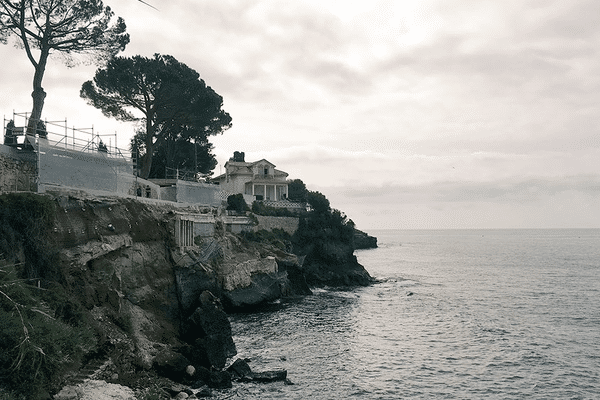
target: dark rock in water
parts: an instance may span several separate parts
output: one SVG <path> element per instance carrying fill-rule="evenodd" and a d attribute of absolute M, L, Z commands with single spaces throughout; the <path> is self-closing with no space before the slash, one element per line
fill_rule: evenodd
<path fill-rule="evenodd" d="M 186 369 L 190 362 L 186 357 L 181 354 L 169 349 L 165 349 L 156 355 L 153 364 L 154 369 L 161 375 L 177 382 L 181 382 L 184 378 Z"/>
<path fill-rule="evenodd" d="M 303 257 L 302 259 L 297 258 L 287 258 L 283 259 L 277 258 L 276 260 L 278 265 L 279 271 L 283 271 L 287 272 L 288 284 L 288 293 L 285 295 L 311 295 L 312 292 L 306 281 L 302 268 Z"/>
<path fill-rule="evenodd" d="M 231 375 L 227 371 L 217 370 L 210 370 L 204 367 L 200 367 L 197 372 L 201 380 L 192 386 L 193 388 L 197 387 L 201 387 L 203 383 L 214 389 L 222 389 L 231 388 L 232 384 Z"/>
<path fill-rule="evenodd" d="M 265 383 L 280 381 L 287 381 L 287 370 L 276 370 L 260 372 L 253 372 L 247 362 L 246 360 L 238 359 L 226 370 L 231 374 L 233 379 L 245 382 L 249 382 L 251 381 Z M 288 384 L 292 384 L 290 381 Z"/>
<path fill-rule="evenodd" d="M 192 344 L 187 355 L 195 364 L 207 367 L 214 367 L 220 369 L 225 366 L 226 359 L 238 353 L 233 340 L 231 326 L 228 318 L 224 311 L 219 299 L 215 297 L 211 292 L 206 291 L 202 293 L 200 300 L 200 305 L 188 319 L 185 327 L 183 336 L 185 340 Z"/>
<path fill-rule="evenodd" d="M 354 249 L 368 249 L 377 248 L 377 238 L 369 235 L 366 233 L 357 229 L 354 229 L 354 233 L 353 238 Z"/>
<path fill-rule="evenodd" d="M 353 255 L 346 260 L 337 262 L 333 260 L 328 261 L 317 259 L 306 260 L 304 269 L 306 280 L 311 286 L 325 286 L 323 285 L 338 287 L 367 286 L 374 282 L 373 278 L 367 272 L 362 265 L 357 262 L 356 257 Z"/>
<path fill-rule="evenodd" d="M 285 381 L 287 377 L 287 370 L 274 370 L 272 371 L 257 372 L 253 373 L 253 380 L 257 382 L 267 383 L 279 381 Z"/>
<path fill-rule="evenodd" d="M 237 359 L 232 365 L 227 368 L 227 371 L 231 374 L 233 379 L 244 381 L 250 381 L 253 379 L 254 375 L 250 367 L 246 361 L 242 359 Z"/>
<path fill-rule="evenodd" d="M 282 297 L 286 290 L 288 283 L 287 273 L 283 272 L 275 273 L 260 273 L 252 275 L 252 280 L 251 285 L 243 288 L 238 288 L 232 291 L 224 293 L 224 299 L 228 309 L 246 309 L 250 307 L 276 300 Z"/>

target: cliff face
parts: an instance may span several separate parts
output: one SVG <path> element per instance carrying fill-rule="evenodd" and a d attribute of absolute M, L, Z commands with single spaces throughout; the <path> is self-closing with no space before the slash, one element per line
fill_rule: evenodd
<path fill-rule="evenodd" d="M 42 236 L 53 251 L 54 276 L 40 280 L 40 284 L 47 288 L 60 286 L 69 301 L 54 310 L 45 311 L 49 316 L 68 320 L 74 312 L 86 314 L 78 320 L 87 320 L 94 330 L 97 342 L 92 353 L 80 355 L 80 359 L 70 364 L 75 371 L 93 357 L 112 361 L 104 377 L 125 385 L 142 371 L 156 371 L 173 379 L 199 379 L 185 374 L 186 367 L 191 365 L 197 368 L 223 368 L 227 358 L 236 354 L 225 309 L 244 308 L 279 298 L 298 289 L 288 280 L 288 270 L 299 269 L 297 257 L 264 245 L 244 242 L 237 236 L 217 228 L 214 235 L 196 239 L 198 246 L 180 247 L 176 242 L 177 218 L 183 214 L 197 214 L 203 211 L 178 209 L 168 206 L 149 205 L 132 199 L 87 197 L 83 194 L 38 196 L 49 198 L 55 215 L 48 233 Z M 16 245 L 12 261 L 21 261 L 28 252 L 25 245 Z"/>
<path fill-rule="evenodd" d="M 370 249 L 377 248 L 377 238 L 369 235 L 366 233 L 357 229 L 354 229 L 353 241 L 355 250 L 360 249 Z"/>
<path fill-rule="evenodd" d="M 88 309 L 97 310 L 98 318 L 111 311 L 130 317 L 134 336 L 141 351 L 141 365 L 149 367 L 159 343 L 175 340 L 200 303 L 200 295 L 207 290 L 216 295 L 227 308 L 241 308 L 276 299 L 291 291 L 286 271 L 279 271 L 276 253 L 265 246 L 243 244 L 237 236 L 222 231 L 211 237 L 204 237 L 199 247 L 181 248 L 175 242 L 175 217 L 182 211 L 165 206 L 153 206 L 127 199 L 102 199 L 57 197 L 58 209 L 52 241 L 58 244 L 62 274 L 70 291 L 75 294 Z M 287 254 L 284 259 L 288 260 L 294 256 Z M 167 343 L 175 346 L 178 342 Z"/>
<path fill-rule="evenodd" d="M 40 281 L 47 288 L 59 286 L 69 299 L 54 310 L 47 309 L 48 316 L 68 321 L 77 313 L 86 315 L 74 319 L 88 322 L 94 331 L 97 343 L 71 363 L 68 369 L 77 370 L 94 359 L 111 361 L 100 378 L 117 383 L 130 384 L 143 371 L 155 371 L 174 380 L 188 380 L 199 379 L 197 375 L 186 375 L 187 366 L 206 369 L 202 376 L 204 380 L 217 381 L 207 370 L 223 368 L 227 358 L 235 355 L 236 351 L 225 310 L 245 309 L 289 295 L 311 294 L 309 285 L 366 285 L 372 280 L 354 256 L 352 243 L 321 241 L 307 242 L 306 262 L 269 244 L 253 242 L 225 231 L 219 223 L 215 223 L 214 234 L 196 237 L 194 246 L 183 247 L 178 244 L 178 222 L 182 215 L 192 216 L 214 211 L 176 208 L 172 206 L 147 204 L 133 199 L 91 197 L 82 193 L 60 194 L 45 194 L 55 212 L 52 225 L 45 239 L 49 248 L 53 249 L 53 272 Z M 17 245 L 12 261 L 28 261 L 26 245 Z"/>

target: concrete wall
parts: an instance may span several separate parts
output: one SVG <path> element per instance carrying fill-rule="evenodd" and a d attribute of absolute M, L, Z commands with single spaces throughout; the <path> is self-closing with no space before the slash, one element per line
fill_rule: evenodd
<path fill-rule="evenodd" d="M 298 228 L 299 222 L 299 218 L 295 217 L 284 217 L 266 216 L 256 215 L 259 223 L 255 228 L 255 230 L 263 229 L 269 231 L 276 228 L 281 229 L 285 231 L 291 235 L 295 233 Z"/>
<path fill-rule="evenodd" d="M 176 185 L 177 191 L 177 202 L 185 203 L 198 204 L 217 207 L 222 203 L 219 195 L 221 188 L 217 185 L 195 182 L 190 182 L 179 180 L 178 179 Z"/>
<path fill-rule="evenodd" d="M 103 153 L 74 151 L 50 145 L 45 145 L 40 139 L 38 155 L 39 169 L 38 174 L 40 184 L 70 187 L 81 189 L 100 190 L 122 195 L 130 194 L 133 175 L 133 165 L 131 161 L 120 157 L 119 158 Z"/>
<path fill-rule="evenodd" d="M 37 182 L 36 159 L 34 154 L 19 154 L 19 151 L 8 146 L 0 145 L 0 192 L 28 191 L 33 192 L 37 192 Z"/>
<path fill-rule="evenodd" d="M 244 231 L 252 231 L 253 229 L 252 221 L 248 217 L 242 216 L 223 216 L 222 220 L 226 230 L 233 233 L 238 234 Z"/>

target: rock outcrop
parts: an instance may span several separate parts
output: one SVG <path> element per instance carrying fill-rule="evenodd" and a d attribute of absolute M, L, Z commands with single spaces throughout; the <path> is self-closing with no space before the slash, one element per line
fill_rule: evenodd
<path fill-rule="evenodd" d="M 323 240 L 316 243 L 310 243 L 301 250 L 306 254 L 302 266 L 302 273 L 308 285 L 316 287 L 328 286 L 335 287 L 367 286 L 373 282 L 373 278 L 369 274 L 362 265 L 359 264 L 355 255 L 352 241 L 343 242 L 339 240 Z"/>
<path fill-rule="evenodd" d="M 64 388 L 54 396 L 54 400 L 136 400 L 135 394 L 133 390 L 125 386 L 109 383 L 99 380 L 89 380 L 81 384 L 74 386 L 69 386 Z"/>
<path fill-rule="evenodd" d="M 354 229 L 354 233 L 353 240 L 355 250 L 360 249 L 370 249 L 377 248 L 377 238 L 369 235 L 366 233 L 357 229 Z"/>
<path fill-rule="evenodd" d="M 231 375 L 223 370 L 227 359 L 235 355 L 236 351 L 226 311 L 248 309 L 286 296 L 312 294 L 309 285 L 353 286 L 370 284 L 371 278 L 354 257 L 352 243 L 319 243 L 321 253 L 313 251 L 305 258 L 288 253 L 273 245 L 254 242 L 216 228 L 213 236 L 193 238 L 195 246 L 178 244 L 178 222 L 182 215 L 193 216 L 206 210 L 174 208 L 174 206 L 150 204 L 127 198 L 92 197 L 82 193 L 54 193 L 45 196 L 51 198 L 56 212 L 53 225 L 46 239 L 55 252 L 56 275 L 46 285 L 58 285 L 67 298 L 55 311 L 55 317 L 68 322 L 77 313 L 77 321 L 85 321 L 93 329 L 97 342 L 92 346 L 94 354 L 81 354 L 70 366 L 72 376 L 90 360 L 108 361 L 101 375 L 94 378 L 103 379 L 110 383 L 134 386 L 138 377 L 155 374 L 189 386 L 220 388 L 231 386 Z M 251 375 L 254 381 L 267 381 L 287 379 L 282 371 Z M 23 258 L 24 246 L 18 246 L 18 258 Z M 64 383 L 68 385 L 68 370 Z"/>
<path fill-rule="evenodd" d="M 62 284 L 74 303 L 81 304 L 88 312 L 99 337 L 102 356 L 111 359 L 113 364 L 107 376 L 117 377 L 113 383 L 130 382 L 138 371 L 153 371 L 174 381 L 187 382 L 206 380 L 213 387 L 228 386 L 231 382 L 218 373 L 225 365 L 226 359 L 237 354 L 224 304 L 229 309 L 246 308 L 277 299 L 291 292 L 287 269 L 279 270 L 279 257 L 284 257 L 290 266 L 299 264 L 292 254 L 279 255 L 257 243 L 243 243 L 236 235 L 222 231 L 213 236 L 203 238 L 201 245 L 186 248 L 178 247 L 175 241 L 174 221 L 182 211 L 166 206 L 149 205 L 132 199 L 94 198 L 82 195 L 60 196 L 55 197 L 57 213 L 50 240 L 59 249 L 57 256 Z"/>

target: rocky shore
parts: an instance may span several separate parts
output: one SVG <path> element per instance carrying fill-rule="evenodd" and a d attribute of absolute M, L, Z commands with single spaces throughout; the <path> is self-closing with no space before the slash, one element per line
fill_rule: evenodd
<path fill-rule="evenodd" d="M 237 360 L 226 370 L 227 363 L 234 359 L 236 352 L 226 311 L 245 310 L 287 296 L 311 294 L 310 286 L 339 286 L 368 285 L 372 280 L 353 255 L 353 245 L 331 246 L 327 265 L 318 259 L 305 259 L 270 244 L 253 242 L 226 231 L 217 219 L 214 234 L 186 247 L 176 245 L 175 221 L 183 210 L 167 206 L 147 204 L 131 199 L 56 194 L 43 196 L 54 204 L 55 216 L 48 240 L 56 250 L 54 258 L 59 268 L 53 282 L 39 283 L 64 292 L 69 299 L 54 311 L 53 318 L 68 320 L 73 317 L 86 322 L 93 330 L 96 343 L 66 365 L 62 379 L 31 398 L 44 398 L 44 393 L 55 392 L 54 398 L 62 400 L 101 399 L 142 399 L 195 398 L 210 395 L 210 390 L 231 387 L 233 381 L 269 382 L 278 380 L 290 383 L 284 371 L 251 371 L 245 360 Z M 16 261 L 28 251 L 26 242 L 20 245 L 11 261 Z M 215 211 L 194 209 L 184 212 L 201 214 Z"/>

